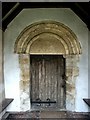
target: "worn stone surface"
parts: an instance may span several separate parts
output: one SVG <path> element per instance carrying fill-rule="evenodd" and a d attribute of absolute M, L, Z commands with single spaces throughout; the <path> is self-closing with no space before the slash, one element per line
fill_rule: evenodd
<path fill-rule="evenodd" d="M 20 54 L 19 57 L 20 71 L 21 69 L 20 73 L 21 71 L 21 79 L 19 85 L 20 83 L 20 109 L 24 111 L 26 110 L 30 110 L 30 89 L 29 91 L 30 87 L 30 61 L 29 57 L 31 56 L 24 54 Z"/>
<path fill-rule="evenodd" d="M 29 55 L 24 54 L 20 54 L 19 56 L 19 60 L 21 72 L 21 80 L 26 81 L 28 81 L 30 78 L 30 70 L 29 72 L 30 64 Z"/>
<path fill-rule="evenodd" d="M 41 111 L 43 112 L 37 111 L 34 111 L 30 112 L 23 112 L 9 113 L 9 115 L 6 120 L 11 119 L 23 119 L 27 120 L 31 118 L 31 119 L 35 119 L 38 120 L 36 119 L 41 120 L 53 120 L 51 119 L 56 120 L 58 119 L 63 120 L 68 120 L 66 119 L 71 120 L 71 119 L 74 120 L 72 119 L 79 120 L 89 120 L 90 118 L 90 113 L 86 112 L 88 113 L 73 112 L 65 111 L 60 112 L 62 111 Z"/>
<path fill-rule="evenodd" d="M 31 53 L 30 48 L 31 48 L 31 44 L 39 38 L 44 34 L 48 33 L 49 35 L 50 37 L 50 35 L 59 40 L 63 46 L 65 50 L 65 54 L 80 54 L 81 52 L 81 47 L 78 40 L 77 39 L 76 35 L 73 32 L 73 31 L 63 24 L 58 22 L 52 21 L 43 21 L 45 22 L 36 23 L 29 26 L 24 29 L 21 33 L 17 39 L 15 43 L 15 49 L 14 49 L 16 53 Z"/>
<path fill-rule="evenodd" d="M 55 35 L 48 33 L 44 33 L 42 34 L 31 44 L 30 53 L 33 54 L 65 54 L 65 49 L 63 45 L 55 36 Z"/>
<path fill-rule="evenodd" d="M 79 57 L 76 55 L 67 55 L 66 58 L 66 77 L 67 75 L 66 84 L 66 103 L 67 109 L 74 111 L 75 109 L 75 103 L 76 89 L 75 83 L 77 83 L 75 81 L 77 76 L 79 75 L 79 69 L 77 65 L 77 64 L 79 61 Z"/>

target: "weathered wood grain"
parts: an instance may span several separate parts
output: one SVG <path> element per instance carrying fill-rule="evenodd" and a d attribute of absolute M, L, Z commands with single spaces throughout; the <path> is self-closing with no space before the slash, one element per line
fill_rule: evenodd
<path fill-rule="evenodd" d="M 31 83 L 31 95 L 32 101 L 37 101 L 35 100 L 39 98 L 41 101 L 45 101 L 49 98 L 51 101 L 55 101 L 57 102 L 53 104 L 49 107 L 53 106 L 54 107 L 64 108 L 65 100 L 65 87 L 62 87 L 62 86 L 65 82 L 64 83 L 64 79 L 62 79 L 62 77 L 65 73 L 65 65 L 64 58 L 62 56 L 56 55 L 31 55 L 31 66 L 32 70 L 31 74 L 32 72 Z M 48 105 L 46 104 L 41 104 L 40 108 L 41 107 L 44 107 Z"/>

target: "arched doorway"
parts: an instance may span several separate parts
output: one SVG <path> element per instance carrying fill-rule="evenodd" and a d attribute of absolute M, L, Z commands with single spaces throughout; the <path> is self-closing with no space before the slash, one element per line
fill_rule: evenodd
<path fill-rule="evenodd" d="M 20 83 L 21 95 L 21 99 L 25 104 L 21 103 L 22 110 L 23 109 L 25 109 L 25 105 L 26 104 L 30 104 L 29 103 L 30 99 L 32 103 L 32 97 L 30 93 L 34 91 L 28 91 L 31 90 L 32 86 L 31 86 L 32 84 L 30 79 L 31 75 L 30 71 L 32 71 L 32 68 L 30 68 L 30 55 L 40 55 L 39 57 L 42 55 L 48 55 L 48 57 L 49 61 L 52 61 L 52 59 L 50 60 L 50 56 L 53 56 L 53 62 L 51 63 L 55 63 L 54 59 L 55 59 L 55 55 L 59 56 L 59 58 L 57 59 L 63 58 L 64 61 L 64 58 L 66 62 L 65 63 L 64 69 L 66 68 L 64 76 L 65 76 L 63 82 L 65 79 L 65 89 L 63 90 L 66 90 L 65 93 L 64 97 L 62 97 L 62 100 L 60 98 L 56 100 L 52 98 L 52 102 L 57 102 L 59 106 L 59 108 L 59 109 L 67 107 L 65 108 L 68 110 L 74 110 L 75 102 L 75 80 L 79 73 L 79 69 L 78 69 L 77 65 L 79 54 L 81 54 L 81 47 L 79 42 L 76 36 L 70 28 L 63 24 L 55 21 L 45 21 L 41 22 L 35 23 L 25 28 L 21 33 L 17 39 L 15 43 L 15 47 L 14 52 L 18 54 L 19 54 L 19 60 L 21 72 L 21 79 Z M 45 57 L 44 60 L 41 61 L 39 59 L 38 65 L 40 61 L 43 66 L 47 64 L 46 59 Z M 62 106 L 64 107 L 60 107 L 60 103 L 56 101 L 65 101 L 64 104 Z M 26 93 L 27 98 L 25 101 L 25 95 L 23 99 L 23 92 Z M 46 102 L 45 100 L 47 100 L 45 96 L 45 99 L 40 101 Z M 34 62 L 35 65 L 36 63 L 36 61 L 31 58 Z M 51 94 L 54 89 L 51 91 L 49 91 Z M 39 99 L 37 98 L 36 97 L 33 101 L 35 102 L 35 99 Z M 49 97 L 49 101 L 51 100 L 51 97 Z M 59 95 L 59 93 L 57 92 L 55 93 Z M 63 63 L 60 64 L 64 65 Z M 49 76 L 47 77 L 50 77 L 50 73 Z M 41 86 L 44 86 L 44 82 L 43 85 Z M 61 55 L 63 57 L 60 57 Z M 42 58 L 43 57 L 39 58 L 42 59 Z M 53 65 L 51 64 L 50 64 L 51 66 Z M 40 69 L 39 66 L 38 69 Z M 59 75 L 58 73 L 57 77 Z M 57 76 L 55 75 L 54 75 L 55 77 Z M 40 97 L 39 101 L 41 99 Z M 36 69 L 35 67 L 34 69 Z M 54 67 L 53 69 L 55 69 Z M 45 94 L 44 92 L 43 94 Z M 40 95 L 39 93 L 38 95 Z M 45 106 L 44 104 L 43 106 Z M 37 59 L 38 61 L 38 58 Z M 59 67 L 59 64 L 58 65 Z M 43 67 L 42 68 L 43 70 Z M 54 74 L 54 71 L 53 72 Z M 35 75 L 34 76 L 35 78 Z M 37 90 L 37 87 L 36 88 Z M 58 90 L 58 87 L 57 88 Z"/>

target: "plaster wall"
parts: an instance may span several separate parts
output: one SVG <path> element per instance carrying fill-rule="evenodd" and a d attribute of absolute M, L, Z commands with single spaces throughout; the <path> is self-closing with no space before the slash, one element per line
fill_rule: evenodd
<path fill-rule="evenodd" d="M 2 53 L 3 55 L 2 46 L 2 30 L 0 28 L 0 104 L 5 98 L 5 92 L 4 94 L 5 90 L 4 86 L 3 73 L 3 60 Z"/>
<path fill-rule="evenodd" d="M 63 8 L 58 8 L 51 9 L 53 8 L 44 9 L 44 8 L 42 9 L 24 9 L 8 26 L 4 34 L 4 69 L 5 87 L 6 88 L 5 93 L 6 97 L 14 98 L 14 100 L 8 110 L 15 111 L 20 111 L 20 93 L 19 89 L 20 73 L 20 68 L 18 59 L 18 55 L 14 53 L 14 44 L 16 40 L 16 39 L 22 30 L 27 26 L 35 22 L 46 20 L 54 20 L 62 23 L 68 26 L 76 35 L 81 44 L 82 48 L 82 54 L 80 55 L 80 59 L 78 63 L 79 69 L 79 75 L 76 80 L 75 85 L 76 83 L 76 96 L 75 107 L 75 111 L 80 112 L 87 112 L 88 110 L 88 106 L 84 103 L 83 98 L 87 98 L 88 96 L 88 30 L 86 26 L 78 17 L 72 10 Z"/>
<path fill-rule="evenodd" d="M 88 54 L 88 64 L 89 68 L 88 69 L 88 73 L 90 73 L 90 54 Z M 88 40 L 88 46 L 90 46 L 90 39 L 89 41 L 90 37 L 90 30 L 88 33 L 88 38 L 89 42 Z M 88 85 L 89 91 L 90 91 L 90 74 L 88 74 L 89 79 L 88 80 L 89 84 Z M 88 93 L 89 99 L 90 97 L 90 92 Z M 90 47 L 88 47 L 88 51 L 90 51 Z"/>
<path fill-rule="evenodd" d="M 88 96 L 90 99 L 90 54 L 88 54 Z M 89 39 L 88 44 L 88 51 L 90 51 L 90 30 L 88 33 L 88 41 Z M 89 110 L 90 113 L 90 107 L 88 108 Z"/>
<path fill-rule="evenodd" d="M 0 28 L 0 111 L 2 111 L 2 102 L 5 98 L 5 89 L 4 85 L 3 72 L 3 54 L 2 47 L 3 49 L 2 40 L 2 30 Z M 2 113 L 0 113 L 0 119 L 2 117 Z"/>

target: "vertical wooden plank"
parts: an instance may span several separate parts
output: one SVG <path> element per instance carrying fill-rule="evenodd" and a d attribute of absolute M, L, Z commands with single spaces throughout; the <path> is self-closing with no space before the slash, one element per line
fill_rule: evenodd
<path fill-rule="evenodd" d="M 35 99 L 39 98 L 39 65 L 38 67 L 39 62 L 39 58 L 40 57 L 36 56 L 35 65 L 35 72 L 36 70 L 35 75 L 35 89 L 36 87 L 35 92 L 36 90 L 35 94 L 36 92 L 35 96 Z"/>
<path fill-rule="evenodd" d="M 46 95 L 45 90 L 45 67 L 44 69 L 45 65 L 45 60 L 46 59 L 42 58 L 42 99 L 44 102 L 45 98 L 45 93 Z"/>
<path fill-rule="evenodd" d="M 64 86 L 63 88 L 64 78 L 63 80 L 61 76 L 61 109 L 62 107 L 63 109 L 63 106 L 64 102 L 63 104 L 64 98 L 63 100 L 64 96 Z M 64 70 L 63 66 L 64 68 L 63 58 L 61 58 L 61 62 L 60 66 L 61 70 L 61 75 L 62 77 L 64 74 Z"/>
<path fill-rule="evenodd" d="M 49 80 L 50 90 L 49 88 L 50 97 L 49 97 L 52 101 L 52 78 L 53 80 L 52 76 L 53 72 L 52 74 L 53 70 L 53 63 L 52 56 L 50 56 L 50 75 L 49 73 L 50 81 Z"/>
<path fill-rule="evenodd" d="M 46 101 L 46 57 L 45 55 L 44 62 L 44 92 L 45 96 L 44 97 L 44 101 Z"/>
<path fill-rule="evenodd" d="M 36 66 L 37 60 L 36 56 L 34 56 L 34 68 L 35 72 L 34 83 L 34 90 L 33 88 L 34 92 L 34 102 L 37 98 L 36 99 L 37 91 L 36 93 L 37 88 L 36 81 L 37 73 L 36 75 L 37 68 L 37 64 Z"/>
<path fill-rule="evenodd" d="M 41 101 L 43 97 L 43 72 L 42 74 L 43 67 L 43 63 L 41 58 L 41 79 L 40 84 L 40 88 L 41 94 L 40 92 L 41 96 L 40 94 L 41 98 L 40 97 Z"/>
<path fill-rule="evenodd" d="M 49 89 L 48 78 L 49 69 L 49 66 L 48 57 L 46 60 L 46 99 L 49 98 L 49 91 L 48 93 Z"/>
<path fill-rule="evenodd" d="M 34 68 L 35 72 L 34 83 L 34 102 L 36 99 L 36 68 L 37 70 L 36 65 L 36 56 L 34 56 Z"/>
<path fill-rule="evenodd" d="M 52 100 L 55 101 L 56 99 L 56 87 L 57 83 L 56 74 L 56 56 L 52 56 L 52 67 L 51 71 L 52 69 L 52 74 L 53 78 L 52 79 Z"/>
<path fill-rule="evenodd" d="M 33 101 L 37 100 L 36 99 L 36 68 L 35 70 L 36 64 L 36 60 L 34 56 L 33 61 L 33 73 L 34 71 L 33 80 Z"/>
<path fill-rule="evenodd" d="M 34 66 L 35 62 L 34 64 L 34 59 L 32 57 L 32 74 L 33 72 L 32 77 L 32 102 L 35 98 L 34 99 L 35 93 L 35 89 L 34 91 L 35 87 L 34 84 L 35 86 L 35 71 Z"/>
<path fill-rule="evenodd" d="M 50 98 L 50 73 L 51 75 L 50 71 L 51 73 L 50 68 L 50 59 L 48 57 L 48 61 L 47 70 L 47 86 L 48 92 L 47 90 L 48 94 L 47 99 Z"/>
<path fill-rule="evenodd" d="M 63 89 L 63 108 L 67 107 L 66 106 L 66 76 L 65 78 L 66 72 L 66 67 L 65 62 L 65 58 L 63 58 L 63 68 L 64 80 L 63 78 L 64 82 L 64 86 L 65 85 Z"/>
<path fill-rule="evenodd" d="M 57 61 L 58 67 L 58 106 L 61 107 L 61 70 L 60 66 L 61 62 L 61 58 L 60 60 L 61 57 L 58 56 L 58 63 Z"/>
<path fill-rule="evenodd" d="M 62 88 L 62 66 L 61 68 L 62 64 L 62 61 L 61 63 L 62 59 L 62 56 L 59 57 L 58 55 L 58 60 L 59 64 L 58 62 L 59 66 L 59 87 L 60 95 L 59 93 L 60 105 L 61 110 L 62 108 L 62 97 L 63 93 Z"/>
<path fill-rule="evenodd" d="M 52 82 L 51 84 L 52 77 L 51 79 L 52 73 L 51 75 L 52 71 L 51 69 L 52 63 L 52 59 L 51 61 L 49 57 L 49 71 L 48 75 L 49 79 L 48 78 L 49 82 L 48 80 L 49 86 L 49 100 L 51 97 L 51 90 Z"/>
<path fill-rule="evenodd" d="M 57 59 L 56 61 L 57 57 L 55 55 L 54 60 L 54 69 L 53 67 L 54 71 L 53 84 L 54 93 L 53 100 L 55 100 L 57 103 Z"/>
<path fill-rule="evenodd" d="M 51 83 L 50 95 L 50 99 L 53 100 L 53 93 L 54 95 L 53 90 L 53 80 L 54 72 L 54 68 L 53 61 L 54 63 L 53 58 L 53 56 L 51 56 L 50 60 L 51 58 L 51 77 L 50 75 L 51 79 L 50 81 Z"/>
<path fill-rule="evenodd" d="M 41 100 L 42 92 L 41 88 L 42 82 L 41 84 L 42 76 L 42 62 L 40 57 L 39 66 L 39 97 Z"/>
<path fill-rule="evenodd" d="M 61 61 L 60 66 L 61 70 L 61 106 L 62 110 L 64 107 L 65 95 L 65 87 L 62 87 L 64 85 L 65 81 L 65 78 L 64 80 L 62 76 L 64 76 L 66 74 L 64 73 L 65 71 L 64 59 L 62 55 L 61 57 Z"/>
<path fill-rule="evenodd" d="M 33 101 L 33 74 L 34 76 L 33 72 L 34 74 L 33 67 L 33 61 L 31 57 L 31 64 L 32 72 L 31 72 L 32 74 L 31 85 L 32 83 L 31 88 L 31 98 Z"/>
<path fill-rule="evenodd" d="M 30 98 L 32 102 L 32 60 L 30 55 Z"/>
<path fill-rule="evenodd" d="M 58 103 L 59 99 L 58 98 L 58 93 L 59 95 L 58 90 L 58 60 L 56 56 L 56 78 L 57 82 L 56 91 L 56 95 L 57 103 L 56 104 L 59 109 Z"/>
<path fill-rule="evenodd" d="M 55 65 L 56 61 L 56 56 L 51 56 L 51 72 L 52 70 L 51 75 L 51 94 L 50 92 L 51 96 L 51 100 L 54 101 L 55 101 L 55 97 L 56 99 L 55 95 L 56 97 L 55 87 L 57 80 L 54 78 L 56 77 L 55 73 L 56 69 L 55 71 L 56 67 L 56 63 Z M 54 106 L 56 105 L 51 105 Z"/>

